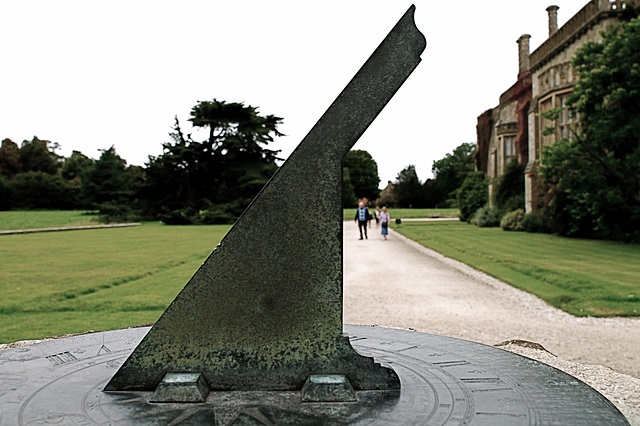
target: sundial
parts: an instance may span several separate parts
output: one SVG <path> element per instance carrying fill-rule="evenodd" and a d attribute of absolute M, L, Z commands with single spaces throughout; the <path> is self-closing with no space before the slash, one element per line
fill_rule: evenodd
<path fill-rule="evenodd" d="M 427 41 L 414 24 L 415 6 L 411 6 L 198 270 L 154 326 L 102 332 L 49 341 L 0 352 L 0 425 L 64 424 L 215 424 L 219 425 L 398 424 L 460 425 L 465 424 L 535 424 L 624 425 L 629 424 L 611 403 L 584 383 L 541 363 L 486 346 L 445 337 L 407 331 L 342 325 L 342 159 L 420 62 Z M 304 207 L 313 204 L 313 214 L 305 214 Z"/>

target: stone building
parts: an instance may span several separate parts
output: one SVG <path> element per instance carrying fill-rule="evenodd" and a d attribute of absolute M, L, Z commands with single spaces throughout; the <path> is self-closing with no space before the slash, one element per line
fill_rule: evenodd
<path fill-rule="evenodd" d="M 381 206 L 395 206 L 397 201 L 394 194 L 394 189 L 395 185 L 389 180 L 387 186 L 381 191 L 380 196 L 376 201 L 376 205 Z"/>
<path fill-rule="evenodd" d="M 490 183 L 490 195 L 493 190 L 493 182 L 504 173 L 506 164 L 510 161 L 517 161 L 525 166 L 525 211 L 530 212 L 536 208 L 537 187 L 536 170 L 542 148 L 564 138 L 570 139 L 577 120 L 565 109 L 555 123 L 542 117 L 540 113 L 553 108 L 565 108 L 567 99 L 577 80 L 570 63 L 577 49 L 587 42 L 602 40 L 601 32 L 619 23 L 626 18 L 625 9 L 634 4 L 635 0 L 591 0 L 582 9 L 559 29 L 557 23 L 558 6 L 547 7 L 549 22 L 549 38 L 533 52 L 529 52 L 529 34 L 522 35 L 518 40 L 519 73 L 515 83 L 501 95 L 498 106 L 488 110 L 478 117 L 477 132 L 477 147 L 475 155 L 475 168 L 484 172 Z M 543 136 L 543 128 L 555 127 L 555 133 Z"/>

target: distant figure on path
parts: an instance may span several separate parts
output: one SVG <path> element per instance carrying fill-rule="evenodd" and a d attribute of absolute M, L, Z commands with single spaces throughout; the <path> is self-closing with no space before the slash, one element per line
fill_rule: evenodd
<path fill-rule="evenodd" d="M 385 206 L 380 214 L 379 219 L 381 225 L 383 237 L 386 241 L 388 233 L 388 228 L 390 221 L 390 215 L 387 211 L 387 207 Z"/>
<path fill-rule="evenodd" d="M 380 218 L 379 220 L 380 214 L 380 207 L 376 205 L 374 213 L 376 224 L 376 230 L 379 226 Z"/>
<path fill-rule="evenodd" d="M 371 222 L 371 216 L 367 208 L 361 200 L 358 208 L 356 213 L 355 220 L 358 224 L 360 235 L 360 240 L 364 239 L 363 238 L 363 228 L 364 230 L 364 238 L 368 239 L 367 232 L 367 222 Z"/>

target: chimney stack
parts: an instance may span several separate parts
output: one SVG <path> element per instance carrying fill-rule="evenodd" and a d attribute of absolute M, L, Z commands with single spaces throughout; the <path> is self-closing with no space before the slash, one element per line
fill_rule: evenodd
<path fill-rule="evenodd" d="M 549 37 L 550 37 L 558 30 L 557 13 L 559 7 L 555 5 L 551 5 L 553 6 L 549 6 L 546 10 L 548 12 L 549 22 Z"/>
<path fill-rule="evenodd" d="M 528 34 L 523 34 L 517 41 L 518 45 L 519 73 L 520 76 L 523 72 L 529 71 L 530 65 L 530 45 L 529 41 L 531 36 Z"/>

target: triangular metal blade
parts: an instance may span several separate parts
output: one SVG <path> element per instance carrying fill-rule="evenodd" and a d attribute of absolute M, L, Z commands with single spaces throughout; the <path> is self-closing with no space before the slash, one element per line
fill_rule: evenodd
<path fill-rule="evenodd" d="M 398 389 L 399 381 L 396 373 L 356 353 L 342 331 L 342 164 L 343 158 L 419 63 L 427 42 L 414 24 L 415 6 L 411 7 L 405 14 L 284 164 L 263 189 L 107 385 L 105 390 L 154 390 L 167 372 L 195 372 L 203 374 L 211 389 L 262 390 L 300 389 L 309 374 L 345 374 L 355 389 Z"/>

